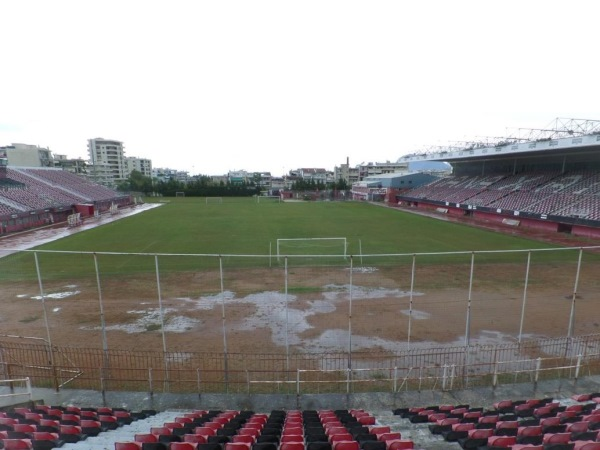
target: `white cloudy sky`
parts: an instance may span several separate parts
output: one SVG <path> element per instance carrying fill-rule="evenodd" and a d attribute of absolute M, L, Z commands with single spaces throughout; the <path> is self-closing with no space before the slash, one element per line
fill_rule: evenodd
<path fill-rule="evenodd" d="M 298 167 L 323 167 L 331 170 L 349 157 L 352 166 L 364 161 L 395 161 L 399 156 L 427 146 L 479 136 L 505 136 L 508 127 L 544 127 L 557 117 L 600 119 L 600 67 L 598 23 L 600 3 L 595 0 L 501 0 L 318 1 L 253 0 L 116 0 L 1 0 L 0 5 L 0 146 L 16 142 L 47 146 L 55 153 L 87 158 L 86 143 L 92 136 L 123 140 L 127 156 L 150 157 L 155 167 L 168 167 L 203 174 L 220 174 L 234 169 L 269 170 L 276 176 Z"/>

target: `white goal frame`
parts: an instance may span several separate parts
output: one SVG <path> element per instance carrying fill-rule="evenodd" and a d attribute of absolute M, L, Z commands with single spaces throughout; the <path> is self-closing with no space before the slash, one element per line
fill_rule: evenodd
<path fill-rule="evenodd" d="M 281 196 L 259 196 L 261 195 L 257 196 L 257 203 L 259 203 L 261 202 L 261 198 L 266 199 L 277 199 L 277 202 L 280 203 L 281 203 Z"/>
<path fill-rule="evenodd" d="M 176 197 L 185 197 L 185 192 L 181 191 L 177 191 L 176 193 Z"/>
<path fill-rule="evenodd" d="M 278 238 L 276 244 L 277 260 L 279 261 L 281 256 L 285 256 L 280 253 L 280 246 L 281 242 L 290 241 L 343 241 L 343 255 L 345 259 L 347 256 L 347 250 L 348 246 L 346 237 L 328 237 L 326 238 Z M 291 256 L 303 256 L 301 255 L 288 255 Z"/>
<path fill-rule="evenodd" d="M 223 198 L 221 197 L 207 197 L 206 196 L 205 201 L 206 204 L 211 203 L 223 203 Z"/>

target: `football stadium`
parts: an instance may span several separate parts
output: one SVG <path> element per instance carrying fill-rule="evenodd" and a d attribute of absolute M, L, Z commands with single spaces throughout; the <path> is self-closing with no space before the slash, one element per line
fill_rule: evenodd
<path fill-rule="evenodd" d="M 409 188 L 410 173 L 355 186 L 346 198 L 361 196 L 382 201 L 305 201 L 286 198 L 180 197 L 143 198 L 119 193 L 57 169 L 0 167 L 0 286 L 0 441 L 5 449 L 371 450 L 488 448 L 596 450 L 600 448 L 600 251 L 600 121 L 562 119 L 550 130 L 528 130 L 528 134 L 491 143 L 474 143 L 404 156 L 402 162 L 449 162 L 453 173 Z"/>

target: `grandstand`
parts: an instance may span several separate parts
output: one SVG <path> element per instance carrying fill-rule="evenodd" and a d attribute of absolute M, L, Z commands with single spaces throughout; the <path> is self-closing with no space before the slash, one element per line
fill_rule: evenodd
<path fill-rule="evenodd" d="M 600 396 L 593 382 L 579 388 L 572 386 L 560 393 L 542 381 L 538 391 L 520 389 L 488 395 L 473 396 L 470 392 L 456 392 L 443 398 L 422 394 L 402 398 L 334 397 L 320 396 L 297 398 L 274 395 L 267 399 L 247 396 L 243 399 L 225 396 L 200 398 L 188 395 L 141 399 L 125 394 L 116 399 L 101 399 L 87 392 L 68 397 L 49 394 L 37 400 L 6 406 L 0 412 L 0 445 L 5 449 L 139 450 L 320 450 L 487 449 L 599 450 Z"/>
<path fill-rule="evenodd" d="M 424 186 L 396 193 L 394 200 L 399 204 L 426 210 L 436 210 L 440 207 L 451 215 L 466 216 L 497 222 L 510 218 L 521 227 L 533 228 L 595 238 L 600 236 L 600 121 L 569 119 L 556 119 L 554 126 L 548 129 L 519 130 L 520 136 L 503 138 L 495 144 L 471 142 L 459 147 L 439 149 L 435 151 L 404 156 L 400 160 L 405 162 L 428 161 L 443 161 L 453 165 L 453 174 L 436 180 Z"/>
<path fill-rule="evenodd" d="M 131 204 L 131 199 L 129 195 L 123 195 L 87 180 L 80 176 L 59 169 L 8 167 L 0 164 L 0 235 L 35 228 L 52 223 L 65 222 L 72 213 L 79 213 L 83 215 L 98 214 L 109 210 L 111 205 L 124 206 Z"/>

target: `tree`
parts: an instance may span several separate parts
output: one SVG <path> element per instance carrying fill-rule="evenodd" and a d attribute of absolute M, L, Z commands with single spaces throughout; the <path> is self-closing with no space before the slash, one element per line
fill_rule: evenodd
<path fill-rule="evenodd" d="M 140 172 L 134 169 L 129 175 L 128 179 L 118 184 L 117 189 L 121 191 L 130 191 L 141 192 L 146 194 L 153 191 L 152 179 L 144 175 Z"/>

